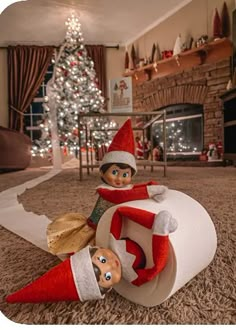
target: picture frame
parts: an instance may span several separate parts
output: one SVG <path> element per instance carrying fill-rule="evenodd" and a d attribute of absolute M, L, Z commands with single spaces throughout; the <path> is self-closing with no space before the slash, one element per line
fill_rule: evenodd
<path fill-rule="evenodd" d="M 111 79 L 109 82 L 109 90 L 111 105 L 111 112 L 115 113 L 124 112 L 132 112 L 133 110 L 132 93 L 132 78 L 130 77 L 120 77 L 115 79 Z"/>

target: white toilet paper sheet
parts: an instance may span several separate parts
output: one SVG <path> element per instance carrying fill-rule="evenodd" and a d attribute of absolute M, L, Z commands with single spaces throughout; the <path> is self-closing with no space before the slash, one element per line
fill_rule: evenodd
<path fill-rule="evenodd" d="M 61 170 L 52 170 L 47 173 L 35 179 L 28 181 L 25 183 L 6 190 L 0 193 L 0 225 L 12 232 L 22 237 L 26 240 L 30 242 L 43 250 L 48 251 L 46 236 L 46 230 L 48 225 L 51 221 L 44 215 L 38 215 L 31 212 L 27 212 L 22 205 L 18 202 L 17 197 L 23 193 L 27 189 L 32 188 L 45 181 L 50 179 L 54 176 L 58 174 Z"/>
<path fill-rule="evenodd" d="M 217 241 L 215 229 L 212 221 L 209 215 L 202 205 L 189 196 L 181 192 L 169 189 L 167 197 L 163 202 L 159 203 L 152 200 L 144 200 L 128 202 L 113 207 L 106 211 L 99 222 L 96 235 L 96 243 L 98 246 L 109 247 L 109 233 L 112 216 L 118 206 L 128 206 L 142 209 L 156 213 L 162 210 L 168 210 L 178 222 L 178 227 L 176 231 L 169 235 L 171 245 L 168 262 L 164 270 L 153 280 L 139 287 L 134 286 L 123 280 L 119 284 L 115 286 L 115 290 L 125 298 L 132 301 L 145 306 L 154 306 L 160 304 L 188 282 L 192 278 L 205 268 L 212 260 L 216 251 Z M 152 235 L 151 231 L 131 221 L 125 221 L 125 236 L 129 237 L 139 243 L 148 258 L 148 263 L 147 267 L 150 267 L 152 262 L 151 249 L 151 241 Z"/>

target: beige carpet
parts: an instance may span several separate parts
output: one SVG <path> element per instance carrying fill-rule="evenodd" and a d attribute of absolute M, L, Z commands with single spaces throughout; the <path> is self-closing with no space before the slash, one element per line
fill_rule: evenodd
<path fill-rule="evenodd" d="M 85 302 L 65 302 L 46 304 L 7 304 L 4 300 L 6 295 L 20 288 L 40 276 L 52 267 L 60 262 L 60 260 L 3 228 L 0 228 L 1 237 L 0 246 L 2 252 L 0 256 L 0 269 L 1 273 L 0 284 L 0 310 L 10 319 L 15 322 L 29 324 L 236 324 L 235 312 L 236 302 L 236 259 L 235 238 L 236 216 L 236 167 L 201 168 L 171 167 L 168 170 L 168 176 L 164 179 L 162 168 L 158 168 L 153 171 L 140 169 L 134 182 L 141 182 L 153 179 L 169 186 L 169 188 L 179 190 L 198 200 L 208 211 L 215 225 L 218 238 L 218 246 L 216 256 L 210 265 L 164 303 L 159 306 L 148 308 L 131 303 L 120 296 L 115 292 L 110 293 L 103 301 Z M 50 219 L 62 213 L 74 211 L 89 215 L 96 199 L 94 189 L 100 182 L 97 170 L 89 176 L 85 175 L 84 181 L 80 182 L 78 170 L 68 169 L 46 182 L 26 191 L 19 199 L 23 204 L 26 210 L 41 214 L 46 214 Z M 47 172 L 44 170 L 36 169 L 0 175 L 0 191 L 22 183 Z"/>

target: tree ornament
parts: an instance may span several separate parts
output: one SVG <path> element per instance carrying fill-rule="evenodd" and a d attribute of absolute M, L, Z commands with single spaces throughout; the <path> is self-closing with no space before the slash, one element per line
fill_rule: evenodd
<path fill-rule="evenodd" d="M 70 61 L 70 66 L 72 67 L 76 65 L 78 63 L 76 61 L 72 61 L 71 63 Z"/>
<path fill-rule="evenodd" d="M 221 14 L 222 33 L 222 36 L 225 37 L 229 37 L 230 33 L 230 21 L 229 17 L 228 8 L 226 2 L 224 2 Z"/>
<path fill-rule="evenodd" d="M 221 38 L 222 34 L 222 28 L 221 21 L 217 8 L 215 8 L 215 12 L 213 22 L 213 36 L 215 40 Z"/>

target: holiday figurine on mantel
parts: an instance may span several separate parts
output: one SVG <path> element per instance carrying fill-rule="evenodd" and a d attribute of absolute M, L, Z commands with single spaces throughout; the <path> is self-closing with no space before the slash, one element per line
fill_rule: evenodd
<path fill-rule="evenodd" d="M 217 161 L 218 159 L 218 155 L 216 145 L 215 143 L 210 143 L 209 145 L 209 149 L 207 153 L 208 158 L 208 162 L 210 162 Z"/>
<path fill-rule="evenodd" d="M 179 54 L 180 52 L 181 54 L 182 48 L 182 44 L 181 35 L 179 34 L 176 39 L 173 51 L 173 54 L 174 56 Z"/>
<path fill-rule="evenodd" d="M 107 209 L 115 205 L 126 202 L 135 200 L 152 199 L 159 203 L 165 198 L 168 188 L 164 186 L 152 181 L 140 184 L 131 185 L 132 176 L 136 174 L 137 170 L 135 158 L 135 149 L 134 138 L 130 119 L 128 119 L 115 135 L 112 142 L 102 160 L 100 166 L 100 174 L 103 184 L 95 188 L 99 196 L 94 208 L 92 212 L 88 218 L 79 213 L 69 213 L 61 216 L 56 219 L 48 226 L 47 231 L 48 246 L 50 252 L 57 255 L 77 252 L 89 244 L 94 245 L 95 234 L 96 228 L 101 217 Z"/>

